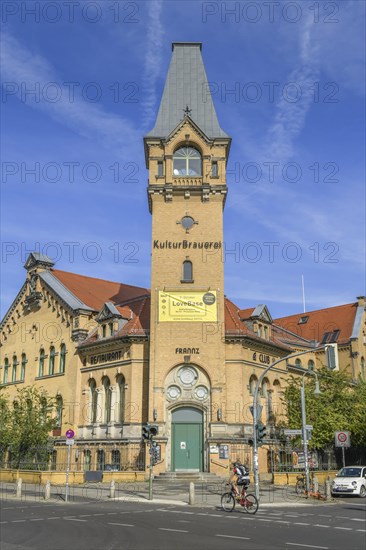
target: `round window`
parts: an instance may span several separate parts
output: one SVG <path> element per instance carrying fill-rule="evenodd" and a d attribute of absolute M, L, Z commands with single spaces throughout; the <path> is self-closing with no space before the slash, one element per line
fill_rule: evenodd
<path fill-rule="evenodd" d="M 180 387 L 173 385 L 169 387 L 168 386 L 167 393 L 168 398 L 172 399 L 176 399 L 180 397 L 181 393 Z"/>
<path fill-rule="evenodd" d="M 193 218 L 189 216 L 186 216 L 182 218 L 181 223 L 184 229 L 189 230 L 192 228 L 195 222 Z"/>
<path fill-rule="evenodd" d="M 196 381 L 198 377 L 198 375 L 196 371 L 193 367 L 183 367 L 179 372 L 178 376 L 182 384 L 187 387 L 192 386 Z"/>
<path fill-rule="evenodd" d="M 208 396 L 208 389 L 204 386 L 197 386 L 194 393 L 195 393 L 195 397 L 200 400 L 205 400 Z"/>

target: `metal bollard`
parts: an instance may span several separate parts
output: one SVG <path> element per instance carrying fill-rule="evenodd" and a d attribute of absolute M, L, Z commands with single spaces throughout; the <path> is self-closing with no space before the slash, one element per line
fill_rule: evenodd
<path fill-rule="evenodd" d="M 326 501 L 330 501 L 332 497 L 331 496 L 331 479 L 329 475 L 325 482 L 325 489 Z"/>
<path fill-rule="evenodd" d="M 45 484 L 44 493 L 44 498 L 45 500 L 49 500 L 50 499 L 51 491 L 51 485 L 50 480 L 47 480 Z"/>
<path fill-rule="evenodd" d="M 319 482 L 318 477 L 314 475 L 313 480 L 313 491 L 314 493 L 318 493 L 319 489 Z"/>
<path fill-rule="evenodd" d="M 189 487 L 189 505 L 194 505 L 195 503 L 195 486 L 193 482 L 190 482 Z"/>
<path fill-rule="evenodd" d="M 115 480 L 111 480 L 110 485 L 110 498 L 113 499 L 115 498 Z"/>
<path fill-rule="evenodd" d="M 22 492 L 22 478 L 18 478 L 16 481 L 16 497 L 21 498 Z"/>

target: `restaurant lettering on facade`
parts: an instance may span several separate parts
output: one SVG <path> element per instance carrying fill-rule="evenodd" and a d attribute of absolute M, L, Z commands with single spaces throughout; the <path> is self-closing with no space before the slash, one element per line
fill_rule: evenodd
<path fill-rule="evenodd" d="M 105 362 L 120 360 L 122 357 L 122 352 L 120 351 L 115 351 L 113 352 L 107 353 L 91 356 L 90 357 L 90 361 L 89 361 L 91 365 L 96 365 L 102 363 L 107 363 Z"/>

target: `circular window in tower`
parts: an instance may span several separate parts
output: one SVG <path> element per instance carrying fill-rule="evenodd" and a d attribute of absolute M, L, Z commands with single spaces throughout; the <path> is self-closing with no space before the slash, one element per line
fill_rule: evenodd
<path fill-rule="evenodd" d="M 193 386 L 196 381 L 198 377 L 198 375 L 195 369 L 194 368 L 189 366 L 190 367 L 184 367 L 180 369 L 178 376 L 181 382 L 185 387 L 189 387 Z"/>
<path fill-rule="evenodd" d="M 199 385 L 201 386 L 197 386 L 194 393 L 196 398 L 202 401 L 208 398 L 208 390 L 205 386 Z"/>
<path fill-rule="evenodd" d="M 181 395 L 181 390 L 179 387 L 175 385 L 172 385 L 168 387 L 167 391 L 167 395 L 169 399 L 173 400 L 178 399 Z"/>
<path fill-rule="evenodd" d="M 187 231 L 188 231 L 192 228 L 195 223 L 194 219 L 190 216 L 184 216 L 181 221 L 181 224 L 183 228 Z"/>

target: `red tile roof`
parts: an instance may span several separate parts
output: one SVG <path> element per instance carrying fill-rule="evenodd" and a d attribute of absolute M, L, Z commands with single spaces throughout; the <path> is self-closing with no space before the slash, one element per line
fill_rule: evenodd
<path fill-rule="evenodd" d="M 52 274 L 77 297 L 88 306 L 96 310 L 100 310 L 105 302 L 110 301 L 115 304 L 119 304 L 128 300 L 150 293 L 149 289 L 124 284 L 117 282 L 113 282 L 59 270 L 51 269 Z"/>
<path fill-rule="evenodd" d="M 276 319 L 272 322 L 277 325 L 298 335 L 309 340 L 315 340 L 321 342 L 325 333 L 340 330 L 337 342 L 342 343 L 348 342 L 351 336 L 354 324 L 358 303 L 347 304 L 293 315 Z M 299 323 L 301 317 L 308 317 L 307 323 Z"/>

